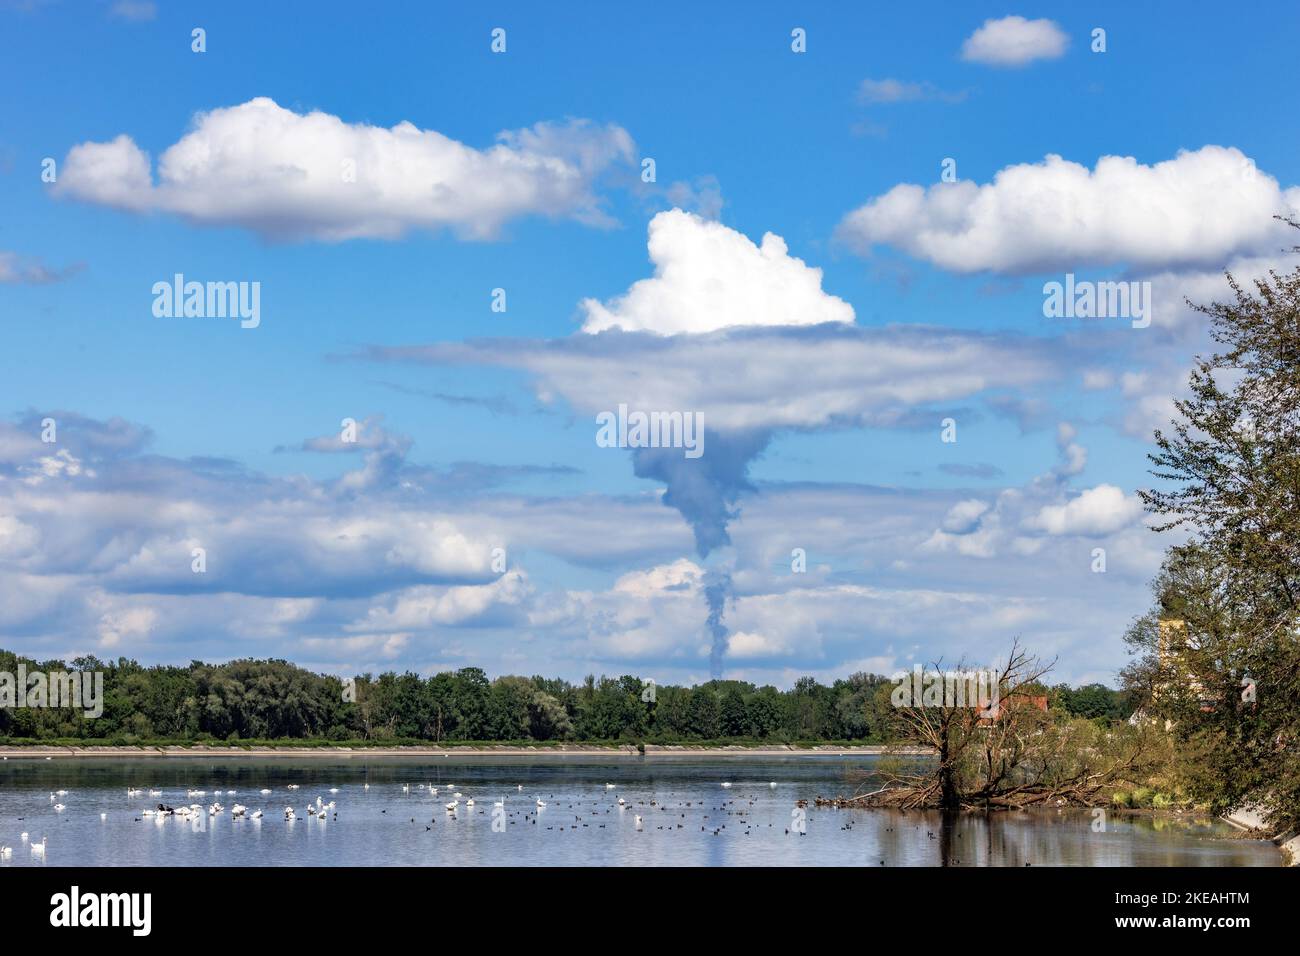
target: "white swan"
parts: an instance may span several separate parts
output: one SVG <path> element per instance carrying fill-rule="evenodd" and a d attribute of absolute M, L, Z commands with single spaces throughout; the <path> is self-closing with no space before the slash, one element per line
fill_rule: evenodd
<path fill-rule="evenodd" d="M 148 791 L 149 796 L 154 797 L 163 795 L 161 790 L 152 790 L 152 789 Z"/>
<path fill-rule="evenodd" d="M 60 812 L 67 808 L 61 803 L 56 803 L 53 808 L 56 812 Z"/>
<path fill-rule="evenodd" d="M 266 796 L 264 795 L 269 795 L 273 792 L 268 788 L 264 788 L 260 790 L 260 794 Z"/>
<path fill-rule="evenodd" d="M 635 815 L 635 825 L 638 830 L 642 829 L 643 821 L 641 815 Z"/>
<path fill-rule="evenodd" d="M 136 788 L 128 787 L 127 793 L 129 797 L 134 797 L 139 795 L 142 791 Z"/>
<path fill-rule="evenodd" d="M 41 843 L 31 843 L 30 845 L 32 854 L 38 856 L 45 856 L 46 851 L 47 839 L 43 836 Z"/>
<path fill-rule="evenodd" d="M 368 782 L 366 784 L 365 782 L 363 789 L 365 790 L 369 790 L 370 786 Z"/>
<path fill-rule="evenodd" d="M 339 788 L 335 787 L 330 789 L 327 791 L 333 794 L 339 792 Z"/>
<path fill-rule="evenodd" d="M 779 785 L 774 781 L 773 781 L 769 783 L 769 787 L 773 789 L 774 789 Z"/>
<path fill-rule="evenodd" d="M 294 790 L 295 790 L 299 789 L 299 785 L 295 784 L 289 784 L 288 786 L 287 784 L 287 789 Z"/>
<path fill-rule="evenodd" d="M 624 798 L 620 797 L 617 800 L 617 804 L 621 807 L 625 806 L 625 802 Z"/>
<path fill-rule="evenodd" d="M 25 831 L 20 834 L 20 841 L 26 843 L 28 840 L 29 836 L 28 832 Z"/>
<path fill-rule="evenodd" d="M 106 812 L 101 812 L 100 816 L 101 820 L 102 821 L 106 821 L 107 817 L 107 816 Z"/>
<path fill-rule="evenodd" d="M 463 796 L 461 792 L 457 791 L 452 795 L 458 800 L 462 798 L 462 796 Z"/>
<path fill-rule="evenodd" d="M 12 856 L 12 848 L 5 846 L 0 846 L 0 859 L 10 859 Z"/>
<path fill-rule="evenodd" d="M 520 793 L 523 789 L 522 785 L 517 785 L 517 791 L 520 791 Z"/>
<path fill-rule="evenodd" d="M 503 808 L 505 805 L 505 801 L 504 796 L 502 799 L 494 802 L 494 807 L 498 807 Z"/>
<path fill-rule="evenodd" d="M 407 785 L 403 785 L 402 790 L 402 792 L 407 793 L 409 793 L 410 789 L 410 787 L 408 783 Z"/>
<path fill-rule="evenodd" d="M 541 799 L 539 797 L 536 801 L 536 806 L 540 808 L 544 808 L 548 805 Z"/>
<path fill-rule="evenodd" d="M 612 783 L 606 783 L 605 785 L 605 789 L 615 789 L 616 785 Z"/>
<path fill-rule="evenodd" d="M 475 800 L 471 797 L 466 802 L 467 807 L 471 807 L 475 805 Z"/>
<path fill-rule="evenodd" d="M 721 785 L 722 788 L 730 788 L 732 787 L 732 783 L 730 782 L 722 782 Z"/>
<path fill-rule="evenodd" d="M 250 815 L 252 819 L 261 819 L 263 815 L 263 811 L 260 809 L 256 810 Z"/>
<path fill-rule="evenodd" d="M 458 806 L 458 801 L 454 800 L 444 805 L 448 812 L 454 812 Z"/>

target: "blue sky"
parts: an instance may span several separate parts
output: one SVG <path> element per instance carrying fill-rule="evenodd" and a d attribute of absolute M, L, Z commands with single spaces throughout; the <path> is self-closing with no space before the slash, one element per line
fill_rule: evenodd
<path fill-rule="evenodd" d="M 1181 299 L 1224 294 L 1221 274 L 1288 265 L 1274 214 L 1296 209 L 1295 133 L 1278 118 L 1296 12 L 1280 2 L 1237 18 L 1200 4 L 855 9 L 764 3 L 719 8 L 407 4 L 365 17 L 346 4 L 30 3 L 0 3 L 0 80 L 9 91 L 0 126 L 0 321 L 0 595 L 0 643 L 39 656 L 92 652 L 155 661 L 276 654 L 327 670 L 483 666 L 492 673 L 632 672 L 662 680 L 707 680 L 711 669 L 762 682 L 909 666 L 914 659 L 991 659 L 1015 637 L 1058 663 L 1061 679 L 1110 679 L 1123 662 L 1122 627 L 1143 610 L 1162 546 L 1135 505 L 1152 427 L 1164 421 L 1205 330 Z M 637 397 L 703 416 L 711 450 L 695 469 L 596 444 L 593 413 Z M 1153 324 L 1044 318 L 1042 285 L 1066 275 L 1153 283 Z M 262 324 L 153 315 L 153 284 L 180 272 L 193 280 L 259 282 Z M 701 513 L 722 507 L 727 544 L 700 548 Z M 706 627 L 708 581 L 724 582 L 723 630 Z M 360 149 L 360 184 L 320 177 Z M 344 416 L 364 423 L 356 446 L 333 446 Z M 39 441 L 44 417 L 60 422 L 58 442 Z M 615 316 L 614 329 L 597 330 L 592 303 Z M 940 441 L 940 419 L 956 418 L 958 441 Z M 510 557 L 504 575 L 485 557 L 500 545 Z M 808 553 L 808 572 L 791 572 L 791 549 Z M 192 548 L 205 549 L 209 570 L 193 573 Z M 491 52 L 492 29 L 506 30 L 506 52 Z M 1094 548 L 1106 549 L 1107 572 L 1092 572 Z M 494 288 L 506 289 L 507 311 L 491 311 Z M 793 29 L 806 30 L 806 53 L 791 50 Z M 959 182 L 939 183 L 949 157 Z"/>

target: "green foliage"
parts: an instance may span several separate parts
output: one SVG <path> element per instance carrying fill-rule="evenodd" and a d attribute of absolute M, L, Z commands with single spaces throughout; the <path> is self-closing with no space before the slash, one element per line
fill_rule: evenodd
<path fill-rule="evenodd" d="M 1095 683 L 1071 689 L 1068 685 L 1058 685 L 1048 690 L 1049 702 L 1053 709 L 1057 709 L 1073 716 L 1110 721 L 1127 719 L 1134 711 L 1131 695 Z"/>
<path fill-rule="evenodd" d="M 883 743 L 896 739 L 889 693 L 893 685 L 885 676 L 858 673 L 827 686 L 810 677 L 801 678 L 790 692 L 740 681 L 713 681 L 693 687 L 651 685 L 636 676 L 589 678 L 576 685 L 560 679 L 506 675 L 490 681 L 481 669 L 469 668 L 422 677 L 410 672 L 360 675 L 345 700 L 345 684 L 338 677 L 313 673 L 281 660 L 237 660 L 219 666 L 196 661 L 185 667 L 145 667 L 124 658 L 112 663 L 85 658 L 74 665 L 104 671 L 105 711 L 101 718 L 92 721 L 71 710 L 0 709 L 0 739 L 88 745 L 180 745 L 197 742 L 216 747 L 403 745 L 435 743 L 445 746 L 483 742 L 550 745 L 571 741 L 669 745 L 678 743 L 728 745 L 762 742 L 793 745 Z M 68 669 L 62 662 L 23 660 L 29 671 Z M 0 650 L 0 669 L 15 673 L 18 657 Z"/>
<path fill-rule="evenodd" d="M 1209 317 L 1218 352 L 1198 359 L 1189 377 L 1189 395 L 1174 402 L 1178 413 L 1169 430 L 1156 432 L 1152 474 L 1163 484 L 1140 494 L 1165 527 L 1180 526 L 1191 534 L 1186 543 L 1170 548 L 1154 587 L 1156 607 L 1132 626 L 1125 638 L 1141 657 L 1124 672 L 1126 686 L 1141 700 L 1143 713 L 1169 728 L 1176 743 L 1176 772 L 1191 798 L 1219 812 L 1247 804 L 1262 806 L 1276 831 L 1287 831 L 1300 823 L 1300 599 L 1300 271 L 1271 272 L 1248 288 L 1229 278 L 1233 299 L 1200 308 Z"/>

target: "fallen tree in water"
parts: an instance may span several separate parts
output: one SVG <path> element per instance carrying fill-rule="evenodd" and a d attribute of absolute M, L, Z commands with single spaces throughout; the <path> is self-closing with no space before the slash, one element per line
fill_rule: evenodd
<path fill-rule="evenodd" d="M 911 747 L 928 747 L 935 755 L 928 759 L 896 754 L 883 759 L 863 781 L 874 788 L 851 796 L 817 801 L 821 806 L 890 807 L 901 809 L 1019 809 L 1037 806 L 1095 806 L 1110 803 L 1116 787 L 1146 780 L 1166 759 L 1167 742 L 1157 729 L 1145 723 L 1112 725 L 1049 713 L 1041 677 L 1051 669 L 1030 656 L 1016 643 L 1004 664 L 989 671 L 972 671 L 960 665 L 946 673 L 938 667 L 903 678 L 891 693 L 894 738 Z M 976 696 L 961 692 L 976 687 Z"/>

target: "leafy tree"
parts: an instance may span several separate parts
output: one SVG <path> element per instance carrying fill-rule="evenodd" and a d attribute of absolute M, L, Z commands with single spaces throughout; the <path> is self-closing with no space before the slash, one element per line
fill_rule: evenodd
<path fill-rule="evenodd" d="M 750 729 L 744 695 L 735 687 L 729 689 L 722 695 L 720 703 L 720 718 L 722 735 L 732 737 L 741 737 L 749 735 Z"/>
<path fill-rule="evenodd" d="M 764 686 L 746 700 L 746 721 L 751 733 L 757 738 L 765 739 L 778 733 L 782 725 L 783 711 L 780 692 L 774 687 Z"/>
<path fill-rule="evenodd" d="M 1198 359 L 1190 377 L 1190 397 L 1175 401 L 1177 416 L 1169 432 L 1156 431 L 1152 475 L 1166 484 L 1140 492 L 1149 510 L 1162 518 L 1160 529 L 1180 527 L 1191 533 L 1185 544 L 1170 548 L 1155 587 L 1156 609 L 1133 625 L 1126 638 L 1141 656 L 1124 674 L 1128 687 L 1142 696 L 1144 711 L 1170 720 L 1180 753 L 1199 755 L 1184 767 L 1193 793 L 1222 809 L 1255 801 L 1264 806 L 1279 829 L 1300 824 L 1300 646 L 1297 642 L 1300 601 L 1300 271 L 1270 273 L 1247 287 L 1229 276 L 1232 300 L 1198 308 L 1210 318 L 1216 352 Z"/>
<path fill-rule="evenodd" d="M 504 740 L 522 739 L 529 736 L 531 728 L 530 706 L 535 689 L 527 678 L 505 676 L 493 682 L 489 696 L 487 725 L 490 738 Z"/>
<path fill-rule="evenodd" d="M 712 689 L 697 687 L 690 692 L 689 721 L 690 732 L 695 736 L 704 739 L 716 739 L 722 735 L 721 710 L 717 695 Z"/>

